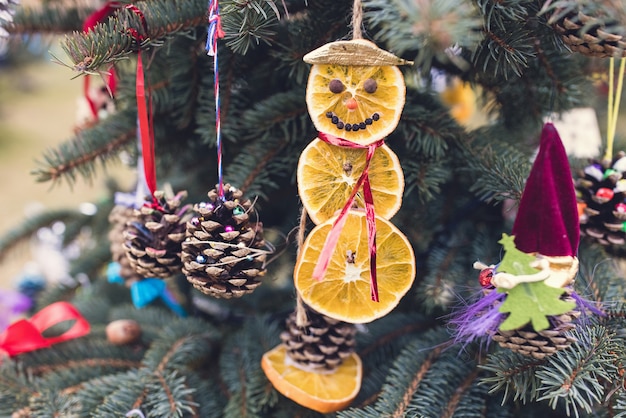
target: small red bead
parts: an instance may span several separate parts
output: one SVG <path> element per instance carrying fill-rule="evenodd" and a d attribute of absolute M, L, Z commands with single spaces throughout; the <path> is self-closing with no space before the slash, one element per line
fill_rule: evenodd
<path fill-rule="evenodd" d="M 610 200 L 613 198 L 614 194 L 613 190 L 608 188 L 601 188 L 596 191 L 596 197 L 603 199 Z"/>
<path fill-rule="evenodd" d="M 626 213 L 626 203 L 619 203 L 615 205 L 615 210 L 620 213 Z"/>
<path fill-rule="evenodd" d="M 479 274 L 479 282 L 482 287 L 490 287 L 492 286 L 491 279 L 492 281 L 493 272 L 493 268 L 486 268 L 482 270 L 481 270 Z"/>

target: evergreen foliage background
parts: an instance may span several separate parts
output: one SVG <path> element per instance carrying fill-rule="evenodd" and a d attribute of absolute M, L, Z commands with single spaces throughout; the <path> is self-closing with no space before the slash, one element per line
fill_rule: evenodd
<path fill-rule="evenodd" d="M 601 304 L 607 316 L 593 318 L 576 329 L 577 343 L 541 362 L 496 347 L 452 345 L 448 319 L 461 300 L 470 300 L 480 289 L 472 263 L 479 259 L 491 264 L 500 261 L 499 236 L 511 230 L 501 201 L 520 198 L 545 115 L 581 106 L 595 106 L 602 121 L 605 103 L 595 96 L 592 73 L 606 73 L 608 59 L 591 59 L 569 52 L 547 21 L 555 9 L 591 8 L 600 16 L 620 16 L 611 7 L 621 7 L 621 2 L 513 0 L 439 0 L 435 1 L 363 0 L 365 37 L 417 65 L 403 69 L 407 83 L 407 100 L 399 126 L 386 141 L 399 156 L 407 182 L 402 208 L 392 221 L 406 234 L 416 251 L 418 274 L 414 286 L 391 315 L 359 327 L 357 351 L 364 361 L 363 387 L 352 407 L 335 415 L 339 417 L 626 417 L 624 275 L 620 259 L 609 257 L 602 248 L 583 242 L 580 249 L 581 268 L 576 285 L 577 292 Z M 241 300 L 217 301 L 190 289 L 183 276 L 171 280 L 190 315 L 180 319 L 158 303 L 140 310 L 133 308 L 127 288 L 106 282 L 105 271 L 110 258 L 106 233 L 116 185 L 93 217 L 71 211 L 48 212 L 19 226 L 0 240 L 0 256 L 41 227 L 63 219 L 68 245 L 87 224 L 97 245 L 84 251 L 69 272 L 88 276 L 87 283 L 49 287 L 37 299 L 37 310 L 57 300 L 70 300 L 93 325 L 89 336 L 3 361 L 0 367 L 0 417 L 115 417 L 139 408 L 147 417 L 318 417 L 275 392 L 260 368 L 261 355 L 276 345 L 287 315 L 295 308 L 295 294 L 291 277 L 295 256 L 294 234 L 300 211 L 294 178 L 299 154 L 316 135 L 304 99 L 308 68 L 301 56 L 325 43 L 351 37 L 352 0 L 221 0 L 220 6 L 225 37 L 219 44 L 225 179 L 254 198 L 269 240 L 276 246 L 278 255 L 269 266 L 263 286 Z M 145 14 L 147 32 L 135 14 L 123 8 L 88 34 L 81 32 L 83 20 L 102 4 L 49 0 L 35 6 L 20 6 L 9 30 L 14 34 L 67 32 L 63 46 L 68 56 L 58 58 L 77 74 L 102 72 L 113 63 L 120 77 L 116 114 L 82 130 L 58 148 L 49 151 L 34 170 L 36 181 L 70 184 L 104 174 L 102 167 L 117 161 L 123 151 L 136 156 L 135 55 L 140 49 L 149 63 L 147 76 L 152 93 L 156 133 L 157 179 L 189 192 L 188 202 L 201 202 L 217 181 L 212 60 L 206 53 L 206 0 L 152 0 L 133 3 Z M 491 109 L 489 124 L 468 131 L 453 119 L 428 80 L 430 68 L 456 75 L 480 88 Z M 144 332 L 140 342 L 131 346 L 112 346 L 103 332 L 107 322 L 121 318 L 138 320 Z M 140 45 L 121 28 L 132 27 L 147 37 Z M 609 21 L 611 32 L 625 34 L 626 21 Z M 458 45 L 461 55 L 451 56 L 445 48 Z M 586 163 L 572 160 L 573 168 Z"/>

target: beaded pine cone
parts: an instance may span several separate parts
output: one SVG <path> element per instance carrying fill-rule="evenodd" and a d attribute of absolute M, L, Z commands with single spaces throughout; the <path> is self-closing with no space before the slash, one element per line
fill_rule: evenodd
<path fill-rule="evenodd" d="M 588 15 L 579 10 L 569 12 L 557 9 L 550 19 L 551 23 L 564 42 L 572 51 L 580 53 L 587 56 L 598 57 L 626 56 L 626 41 L 622 35 L 610 33 L 607 28 L 614 22 L 603 22 L 596 18 Z"/>
<path fill-rule="evenodd" d="M 626 157 L 624 153 L 620 153 L 612 163 L 604 163 L 594 162 L 585 168 L 576 181 L 577 196 L 580 214 L 581 234 L 607 247 L 608 250 L 619 250 L 626 242 L 626 178 L 623 178 L 626 171 Z"/>
<path fill-rule="evenodd" d="M 251 200 L 242 198 L 243 192 L 225 183 L 223 200 L 219 197 L 217 187 L 208 193 L 209 201 L 193 205 L 197 215 L 187 222 L 187 237 L 182 246 L 183 271 L 192 285 L 204 293 L 220 298 L 228 299 L 250 293 L 261 284 L 260 278 L 265 274 L 265 263 L 268 251 L 264 250 L 265 245 L 262 223 L 257 221 L 252 222 L 250 216 L 253 206 Z"/>
<path fill-rule="evenodd" d="M 127 223 L 124 233 L 124 248 L 131 265 L 137 273 L 143 277 L 168 278 L 181 270 L 182 264 L 180 257 L 182 242 L 185 238 L 185 225 L 190 213 L 190 205 L 180 206 L 187 193 L 183 191 L 172 198 L 165 198 L 163 191 L 155 191 L 154 196 L 155 202 L 148 202 L 135 212 L 136 220 Z"/>
<path fill-rule="evenodd" d="M 127 223 L 132 222 L 135 218 L 135 212 L 134 208 L 123 205 L 115 205 L 109 215 L 109 220 L 111 227 L 108 236 L 110 243 L 110 249 L 112 257 L 112 261 L 118 263 L 120 267 L 119 275 L 123 278 L 125 283 L 128 285 L 143 278 L 134 269 L 131 265 L 130 259 L 127 257 L 124 245 L 125 242 L 124 233 Z"/>
<path fill-rule="evenodd" d="M 305 305 L 306 321 L 301 327 L 297 325 L 297 313 L 293 312 L 286 320 L 286 330 L 281 333 L 280 337 L 286 348 L 288 357 L 304 369 L 314 371 L 331 371 L 340 365 L 345 358 L 349 357 L 354 350 L 356 329 L 354 324 L 339 321 L 316 312 L 309 307 Z"/>
<path fill-rule="evenodd" d="M 572 330 L 577 326 L 572 322 L 582 314 L 577 310 L 573 310 L 561 315 L 550 317 L 551 328 L 540 331 L 535 331 L 529 326 L 517 330 L 503 331 L 498 330 L 491 338 L 501 346 L 524 355 L 531 356 L 538 359 L 542 359 L 568 347 L 577 340 L 566 332 Z M 565 296 L 564 301 L 575 301 L 571 296 Z"/>

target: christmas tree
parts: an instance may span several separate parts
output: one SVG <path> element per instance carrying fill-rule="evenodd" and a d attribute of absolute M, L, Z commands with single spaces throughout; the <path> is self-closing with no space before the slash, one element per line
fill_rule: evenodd
<path fill-rule="evenodd" d="M 623 240 L 626 159 L 613 150 L 624 67 L 615 68 L 625 50 L 626 12 L 623 2 L 582 0 L 363 1 L 311 0 L 171 0 L 96 2 L 51 1 L 20 5 L 12 0 L 0 0 L 0 35 L 66 33 L 58 61 L 84 83 L 91 116 L 76 129 L 76 135 L 41 158 L 33 179 L 63 187 L 105 175 L 103 167 L 123 161 L 137 167 L 136 188 L 122 191 L 114 184 L 93 215 L 71 210 L 43 213 L 22 223 L 0 239 L 0 257 L 8 257 L 19 242 L 59 220 L 65 224 L 61 243 L 81 248 L 70 267 L 68 282 L 49 284 L 34 296 L 30 318 L 0 327 L 0 416 L 25 417 L 176 417 L 314 417 L 325 413 L 340 417 L 524 417 L 537 416 L 626 417 Z M 585 106 L 608 120 L 603 155 L 565 155 L 557 132 L 548 121 Z M 346 92 L 354 94 L 343 107 L 320 109 Z M 18 306 L 17 296 L 0 303 Z M 350 119 L 364 108 L 362 120 Z"/>

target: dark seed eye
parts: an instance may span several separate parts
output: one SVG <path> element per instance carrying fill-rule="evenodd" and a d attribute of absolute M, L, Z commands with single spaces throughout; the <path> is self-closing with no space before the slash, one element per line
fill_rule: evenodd
<path fill-rule="evenodd" d="M 377 82 L 371 78 L 369 78 L 364 82 L 363 87 L 366 92 L 371 94 L 374 93 L 377 89 Z"/>
<path fill-rule="evenodd" d="M 338 79 L 334 79 L 330 81 L 329 86 L 329 90 L 333 93 L 337 94 L 343 92 L 345 88 L 344 84 Z"/>

